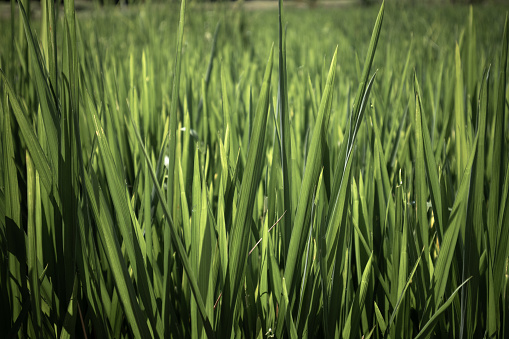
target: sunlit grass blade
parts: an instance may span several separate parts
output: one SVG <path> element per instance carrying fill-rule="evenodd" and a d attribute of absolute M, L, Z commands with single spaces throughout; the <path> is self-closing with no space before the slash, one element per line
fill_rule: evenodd
<path fill-rule="evenodd" d="M 36 205 L 41 205 L 36 202 L 41 197 L 38 196 L 36 187 L 37 183 L 37 177 L 35 168 L 27 151 L 26 157 L 27 161 L 27 183 L 28 217 L 28 227 L 27 232 L 28 240 L 27 255 L 28 273 L 30 278 L 32 314 L 36 315 L 32 317 L 32 321 L 36 335 L 41 335 L 42 325 L 42 320 L 41 303 L 38 270 L 37 246 L 36 242 L 37 234 Z"/>
<path fill-rule="evenodd" d="M 374 303 L 375 307 L 375 315 L 377 319 L 378 324 L 380 327 L 381 332 L 382 330 L 382 334 L 385 334 L 387 327 L 387 326 L 378 306 L 375 301 Z"/>

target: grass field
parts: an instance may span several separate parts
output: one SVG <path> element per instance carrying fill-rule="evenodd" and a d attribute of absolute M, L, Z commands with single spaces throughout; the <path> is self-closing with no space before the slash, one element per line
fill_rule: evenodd
<path fill-rule="evenodd" d="M 356 338 L 503 338 L 509 337 L 509 125 L 507 80 L 508 6 L 410 5 L 406 3 L 378 3 L 369 7 L 346 6 L 305 9 L 279 2 L 279 10 L 246 9 L 243 4 L 150 4 L 76 12 L 73 0 L 64 0 L 64 8 L 57 16 L 53 1 L 41 0 L 41 13 L 30 19 L 22 6 L 12 6 L 12 19 L 0 19 L 0 322 L 0 333 L 8 337 L 117 338 L 129 337 Z"/>

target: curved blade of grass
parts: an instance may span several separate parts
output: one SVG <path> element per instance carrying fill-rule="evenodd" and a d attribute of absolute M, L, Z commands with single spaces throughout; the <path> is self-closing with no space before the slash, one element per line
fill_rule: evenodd
<path fill-rule="evenodd" d="M 383 318 L 383 315 L 382 315 L 376 302 L 377 301 L 374 301 L 375 311 L 376 318 L 382 332 L 382 334 L 385 334 L 387 327 Z"/>
<path fill-rule="evenodd" d="M 354 103 L 354 107 L 352 113 L 352 121 L 356 122 L 360 122 L 361 108 L 362 100 L 366 91 L 366 87 L 368 83 L 369 75 L 373 61 L 377 45 L 381 30 L 384 14 L 385 1 L 383 1 L 376 20 L 374 28 L 372 33 L 370 42 L 361 78 L 355 99 Z M 354 133 L 354 129 L 357 124 L 353 125 L 350 125 L 350 130 L 348 138 L 348 143 L 350 146 L 355 138 Z"/>
<path fill-rule="evenodd" d="M 58 79 L 57 74 L 58 70 L 57 53 L 57 42 L 56 35 L 57 28 L 55 24 L 56 22 L 56 14 L 54 1 L 45 0 L 41 2 L 43 9 L 42 17 L 43 15 L 42 44 L 42 49 L 44 53 L 47 68 L 48 68 L 49 77 L 58 98 Z"/>
<path fill-rule="evenodd" d="M 15 156 L 14 142 L 11 125 L 11 114 L 8 103 L 8 92 L 4 90 L 10 88 L 6 80 L 5 85 L 2 95 L 3 96 L 1 105 L 2 109 L 4 128 L 1 138 L 2 140 L 3 154 L 2 165 L 4 166 L 3 171 L 4 190 L 6 201 L 4 214 L 8 219 L 12 219 L 15 224 L 20 225 L 21 212 L 19 187 L 18 182 L 17 171 L 14 158 Z M 31 127 L 23 114 L 20 110 L 20 106 L 15 106 L 11 100 L 11 105 L 15 114 L 17 107 L 19 115 L 22 117 L 21 121 L 24 122 L 24 125 L 19 124 L 23 136 L 23 126 L 33 139 L 25 138 L 28 146 L 32 146 L 38 147 L 38 154 L 44 158 L 44 154 Z M 4 219 L 3 222 L 7 225 L 8 221 Z M 3 72 L 0 72 L 1 75 L 4 76 Z M 11 96 L 15 99 L 12 92 Z"/>
<path fill-rule="evenodd" d="M 0 76 L 2 79 L 10 101 L 13 112 L 22 134 L 25 140 L 32 159 L 36 168 L 39 173 L 40 178 L 44 186 L 48 192 L 52 192 L 52 181 L 53 175 L 51 167 L 41 146 L 31 124 L 28 120 L 18 100 L 16 95 L 2 70 L 0 68 Z M 7 115 L 9 113 L 3 112 Z"/>
<path fill-rule="evenodd" d="M 79 104 L 78 106 L 79 98 L 79 76 L 78 71 L 79 67 L 78 60 L 76 25 L 74 0 L 64 0 L 65 21 L 67 28 L 65 32 L 67 35 L 67 55 L 64 54 L 64 59 L 68 65 L 68 70 L 63 70 L 68 72 L 67 76 L 69 80 L 71 112 L 67 112 L 67 114 L 72 114 L 71 119 L 75 119 L 79 113 Z"/>
<path fill-rule="evenodd" d="M 436 324 L 440 319 L 440 318 L 445 311 L 453 302 L 456 295 L 459 291 L 471 278 L 466 279 L 451 295 L 448 299 L 433 315 L 427 323 L 423 326 L 421 330 L 415 338 L 416 339 L 423 337 L 427 337 L 431 332 Z M 464 176 L 468 176 L 468 173 L 464 173 Z"/>
<path fill-rule="evenodd" d="M 31 70 L 36 74 L 32 75 L 35 79 L 37 92 L 41 107 L 41 111 L 43 115 L 43 120 L 49 145 L 48 149 L 51 166 L 54 176 L 58 177 L 58 159 L 60 139 L 59 119 L 61 115 L 60 108 L 56 99 L 54 90 L 48 82 L 48 77 L 39 45 L 30 26 L 29 20 L 22 3 L 18 3 L 22 15 L 23 23 L 33 66 Z"/>
<path fill-rule="evenodd" d="M 424 247 L 419 257 L 413 268 L 411 273 L 406 282 L 398 298 L 398 300 L 391 315 L 391 317 L 388 323 L 387 330 L 389 330 L 394 321 L 396 316 L 397 316 L 401 302 L 411 282 L 419 264 L 422 257 L 422 253 L 424 252 Z M 404 247 L 407 244 L 403 244 Z"/>

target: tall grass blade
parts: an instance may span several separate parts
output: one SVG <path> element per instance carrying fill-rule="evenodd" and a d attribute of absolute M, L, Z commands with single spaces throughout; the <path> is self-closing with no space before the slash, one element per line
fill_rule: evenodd
<path fill-rule="evenodd" d="M 508 15 L 506 14 L 502 44 L 502 51 L 500 62 L 500 73 L 498 81 L 498 91 L 496 99 L 496 109 L 492 123 L 494 127 L 494 134 L 491 140 L 492 144 L 491 147 L 492 151 L 491 160 L 490 187 L 488 205 L 488 213 L 487 218 L 489 246 L 491 252 L 491 256 L 494 257 L 498 239 L 501 231 L 498 227 L 498 211 L 500 210 L 501 176 L 504 172 L 503 165 L 502 151 L 504 142 L 504 125 L 506 106 L 506 71 L 507 67 L 509 36 Z"/>
<path fill-rule="evenodd" d="M 175 166 L 176 152 L 176 141 L 178 114 L 177 110 L 179 99 L 180 78 L 182 58 L 182 49 L 184 28 L 185 18 L 186 0 L 182 0 L 181 3 L 178 29 L 177 36 L 176 55 L 171 94 L 171 100 L 169 114 L 170 123 L 168 136 L 169 158 L 168 170 L 167 197 L 166 199 L 169 205 L 170 211 L 173 211 L 174 191 Z M 165 285 L 169 278 L 165 273 Z M 165 318 L 166 313 L 163 306 L 163 318 Z"/>
<path fill-rule="evenodd" d="M 147 337 L 151 335 L 142 312 L 139 306 L 133 284 L 128 272 L 122 253 L 119 241 L 114 228 L 114 223 L 105 198 L 101 191 L 96 178 L 93 174 L 91 177 L 85 175 L 85 185 L 90 204 L 97 226 L 97 230 L 101 239 L 118 295 L 124 311 L 133 332 L 137 336 Z"/>
<path fill-rule="evenodd" d="M 425 165 L 422 122 L 421 111 L 421 107 L 417 81 L 416 80 L 415 111 L 415 137 L 417 149 L 415 172 L 415 179 L 414 183 L 415 187 L 415 198 L 417 210 L 417 221 L 420 232 L 422 244 L 424 245 L 425 251 L 425 261 L 429 268 L 429 255 L 430 251 L 429 246 L 429 233 L 430 229 L 427 217 L 427 189 L 425 171 L 426 166 Z"/>
<path fill-rule="evenodd" d="M 478 133 L 473 143 L 473 148 L 463 175 L 450 216 L 449 225 L 445 233 L 438 258 L 433 275 L 434 297 L 435 305 L 439 305 L 443 298 L 449 278 L 459 233 L 461 226 L 465 223 L 467 215 L 467 207 L 469 198 L 469 190 L 471 177 L 471 169 L 475 158 L 478 138 Z"/>
<path fill-rule="evenodd" d="M 465 133 L 467 126 L 465 113 L 463 72 L 460 54 L 460 49 L 458 44 L 456 44 L 455 55 L 455 70 L 456 78 L 454 102 L 455 111 L 454 109 L 456 146 L 457 168 L 457 175 L 460 181 L 468 160 L 467 155 L 469 150 L 468 145 L 467 134 Z"/>
<path fill-rule="evenodd" d="M 229 257 L 223 305 L 221 312 L 221 319 L 224 326 L 221 330 L 226 335 L 230 335 L 227 331 L 231 330 L 237 296 L 245 267 L 247 255 L 249 251 L 248 242 L 251 227 L 253 204 L 261 176 L 262 172 L 263 164 L 262 158 L 265 140 L 265 133 L 269 108 L 269 102 L 270 84 L 273 61 L 273 45 L 270 51 L 257 105 L 251 140 L 248 153 L 246 166 L 242 179 L 238 206 L 230 234 L 229 245 Z"/>
<path fill-rule="evenodd" d="M 27 164 L 27 185 L 28 217 L 27 235 L 28 239 L 27 256 L 28 272 L 30 281 L 32 316 L 33 314 L 32 321 L 36 335 L 42 335 L 42 319 L 41 302 L 39 281 L 38 268 L 37 245 L 37 229 L 36 206 L 39 205 L 37 201 L 40 197 L 37 193 L 37 184 L 38 178 L 36 174 L 35 168 L 31 160 L 29 153 L 27 152 L 26 156 Z"/>
<path fill-rule="evenodd" d="M 163 206 L 163 210 L 169 209 L 168 222 L 172 223 L 170 216 L 174 216 L 173 211 L 174 211 L 175 165 L 177 157 L 176 145 L 178 113 L 177 108 L 179 100 L 180 77 L 182 57 L 182 49 L 184 29 L 185 18 L 186 0 L 181 1 L 177 38 L 175 63 L 173 77 L 169 115 L 168 150 L 168 156 L 169 162 L 167 168 L 167 177 L 168 175 L 166 198 L 167 206 Z M 163 291 L 167 291 L 170 287 L 170 274 L 168 265 L 170 253 L 170 233 L 173 229 L 173 225 L 164 228 L 164 250 L 163 257 L 164 261 L 163 284 Z M 169 328 L 169 302 L 167 294 L 163 293 L 162 318 L 165 324 L 164 328 Z M 153 175 L 154 185 L 158 186 L 155 175 Z M 179 255 L 186 255 L 183 251 Z M 147 163 L 150 159 L 147 157 Z M 162 203 L 163 200 L 159 197 Z"/>
<path fill-rule="evenodd" d="M 214 336 L 210 322 L 207 316 L 204 303 L 200 293 L 196 277 L 193 271 L 183 244 L 173 222 L 169 206 L 158 183 L 156 174 L 150 162 L 149 157 L 145 148 L 138 130 L 135 125 L 135 130 L 137 139 L 146 161 L 147 161 L 150 175 L 153 183 L 156 189 L 156 193 L 161 202 L 163 213 L 169 224 L 168 228 L 171 235 L 171 240 L 175 247 L 189 281 L 192 292 L 196 300 L 199 312 L 203 322 L 208 337 L 213 338 Z M 163 291 L 167 291 L 166 290 L 163 284 Z"/>
<path fill-rule="evenodd" d="M 6 96 L 11 104 L 12 112 L 20 128 L 21 133 L 25 139 L 33 161 L 36 168 L 39 173 L 41 181 L 48 192 L 52 191 L 53 184 L 52 180 L 53 174 L 50 164 L 27 117 L 27 115 L 22 108 L 13 89 L 2 71 L 0 69 L 0 74 L 8 97 Z M 4 125 L 6 129 L 10 126 L 10 119 L 7 118 L 9 113 L 4 109 L 5 120 Z M 4 151 L 6 156 L 8 155 L 7 151 Z M 8 146 L 7 141 L 4 145 Z M 9 182 L 7 179 L 5 182 Z M 6 131 L 6 136 L 8 135 Z"/>
<path fill-rule="evenodd" d="M 439 241 L 442 237 L 444 228 L 442 200 L 440 188 L 439 177 L 437 171 L 437 166 L 433 151 L 432 144 L 426 120 L 422 110 L 422 96 L 417 76 L 414 79 L 418 97 L 419 113 L 421 124 L 422 139 L 424 151 L 424 160 L 429 186 L 430 194 L 434 216 L 435 223 L 438 223 L 437 228 L 439 231 Z"/>
<path fill-rule="evenodd" d="M 48 149 L 50 162 L 54 177 L 58 177 L 58 159 L 60 139 L 59 120 L 61 113 L 57 101 L 54 90 L 48 83 L 48 79 L 41 52 L 39 45 L 30 26 L 29 20 L 22 3 L 18 5 L 20 9 L 31 58 L 33 65 L 32 69 L 36 84 L 36 88 L 41 107 L 48 143 Z M 56 185 L 56 181 L 52 184 Z"/>
<path fill-rule="evenodd" d="M 279 0 L 279 60 L 278 83 L 278 95 L 277 116 L 279 117 L 280 143 L 281 167 L 282 171 L 283 187 L 284 210 L 289 212 L 284 219 L 284 245 L 285 253 L 287 253 L 291 237 L 293 221 L 292 192 L 293 188 L 291 184 L 292 172 L 292 160 L 290 134 L 290 125 L 288 103 L 287 73 L 286 68 L 286 30 L 283 26 L 284 19 L 283 12 L 283 0 Z"/>
<path fill-rule="evenodd" d="M 336 48 L 331 64 L 317 118 L 311 139 L 310 150 L 306 162 L 306 167 L 302 183 L 297 209 L 287 256 L 284 276 L 289 290 L 289 294 L 293 294 L 295 290 L 295 286 L 296 282 L 294 278 L 295 271 L 301 250 L 308 232 L 309 223 L 305 221 L 309 218 L 310 208 L 310 199 L 312 196 L 312 191 L 318 180 L 322 164 L 322 152 L 324 133 L 327 129 L 330 112 L 330 108 L 329 103 L 332 99 L 332 91 L 336 70 L 337 50 Z"/>

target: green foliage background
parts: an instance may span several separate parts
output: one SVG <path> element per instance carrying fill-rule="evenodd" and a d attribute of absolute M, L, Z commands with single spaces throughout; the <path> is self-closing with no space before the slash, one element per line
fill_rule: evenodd
<path fill-rule="evenodd" d="M 31 19 L 24 10 L 28 3 L 13 4 L 13 20 L 0 21 L 2 31 L 0 55 L 0 331 L 10 337 L 258 337 L 339 337 L 350 338 L 467 337 L 506 337 L 508 332 L 509 166 L 509 120 L 507 112 L 507 7 L 496 5 L 474 7 L 383 4 L 379 7 L 350 7 L 285 10 L 281 1 L 278 10 L 245 10 L 242 4 L 197 4 L 128 6 L 76 14 L 73 0 L 65 0 L 62 13 L 51 0 L 42 1 L 41 18 Z"/>

